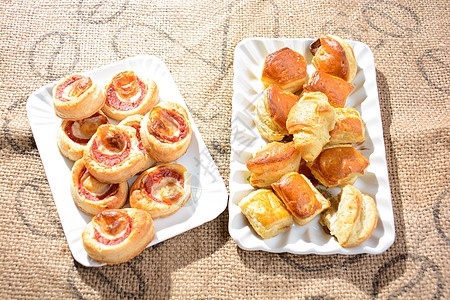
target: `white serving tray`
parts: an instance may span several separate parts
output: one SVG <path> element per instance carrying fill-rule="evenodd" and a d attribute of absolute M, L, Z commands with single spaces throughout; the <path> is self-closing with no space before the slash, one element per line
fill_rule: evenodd
<path fill-rule="evenodd" d="M 251 175 L 245 164 L 257 150 L 267 143 L 259 133 L 253 121 L 256 102 L 263 92 L 263 86 L 260 79 L 265 56 L 286 46 L 304 55 L 308 65 L 308 78 L 315 70 L 311 63 L 313 57 L 308 48 L 314 39 L 286 39 L 248 38 L 240 42 L 235 48 L 232 111 L 232 121 L 230 170 L 229 229 L 230 235 L 241 248 L 247 250 L 261 250 L 271 252 L 287 252 L 295 254 L 355 254 L 366 253 L 375 254 L 383 252 L 391 246 L 395 238 L 395 231 L 382 126 L 373 54 L 368 46 L 361 42 L 347 41 L 354 51 L 358 67 L 356 77 L 352 83 L 355 88 L 347 100 L 346 107 L 352 107 L 359 111 L 366 126 L 366 139 L 360 152 L 369 160 L 370 164 L 364 175 L 358 178 L 354 186 L 362 192 L 371 195 L 376 201 L 379 217 L 377 226 L 370 238 L 357 247 L 349 248 L 342 248 L 333 237 L 326 233 L 318 222 L 319 216 L 303 227 L 294 224 L 292 228 L 271 239 L 261 239 L 253 230 L 237 204 L 245 196 L 254 190 L 247 179 Z M 335 188 L 330 191 L 334 194 L 339 192 L 340 188 Z"/>
<path fill-rule="evenodd" d="M 186 167 L 191 177 L 192 192 L 189 200 L 179 211 L 168 217 L 155 220 L 155 236 L 149 247 L 212 220 L 225 210 L 228 196 L 225 184 L 215 164 L 169 71 L 164 63 L 155 56 L 142 55 L 127 59 L 93 70 L 82 73 L 90 76 L 102 86 L 106 86 L 115 74 L 127 70 L 134 71 L 138 76 L 150 78 L 155 81 L 159 89 L 160 101 L 168 101 L 175 102 L 183 106 L 188 111 L 193 133 L 191 144 L 186 154 L 179 158 L 176 162 Z M 61 155 L 57 147 L 56 136 L 57 130 L 62 121 L 55 115 L 52 102 L 52 89 L 55 83 L 51 83 L 35 91 L 27 100 L 27 114 L 31 127 L 43 164 L 67 241 L 73 256 L 78 262 L 85 266 L 91 267 L 105 265 L 94 261 L 87 255 L 82 244 L 81 235 L 86 225 L 93 218 L 78 209 L 71 197 L 70 188 L 72 162 Z M 128 181 L 130 188 L 137 176 Z M 110 120 L 114 124 L 118 123 Z"/>

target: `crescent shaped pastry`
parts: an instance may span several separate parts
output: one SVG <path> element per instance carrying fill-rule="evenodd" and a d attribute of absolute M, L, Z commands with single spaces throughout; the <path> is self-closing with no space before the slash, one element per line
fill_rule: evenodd
<path fill-rule="evenodd" d="M 102 112 L 98 112 L 87 118 L 77 121 L 63 120 L 61 125 L 58 129 L 57 134 L 57 145 L 60 151 L 64 156 L 73 161 L 76 161 L 82 158 L 84 150 L 87 144 L 100 125 L 109 123 L 107 118 Z"/>
<path fill-rule="evenodd" d="M 160 162 L 169 162 L 174 161 L 183 155 L 187 150 L 190 144 L 192 135 L 192 131 L 187 112 L 182 106 L 176 103 L 168 102 L 161 102 L 158 106 L 154 107 L 152 111 L 146 114 L 141 123 L 141 136 L 143 144 L 153 158 Z"/>
<path fill-rule="evenodd" d="M 281 177 L 277 182 L 272 184 L 272 187 L 275 193 L 282 201 L 287 209 L 289 210 L 293 217 L 294 222 L 298 225 L 303 226 L 310 222 L 312 219 L 330 206 L 330 202 L 311 184 L 307 177 L 296 172 L 291 172 Z"/>
<path fill-rule="evenodd" d="M 108 124 L 106 125 L 101 125 L 89 142 L 84 152 L 83 159 L 90 174 L 102 182 L 109 183 L 120 183 L 129 179 L 135 175 L 141 170 L 145 163 L 145 156 L 139 148 L 139 142 L 136 136 L 136 130 L 128 126 L 117 126 Z"/>
<path fill-rule="evenodd" d="M 154 220 L 160 217 L 166 217 L 175 213 L 187 202 L 190 197 L 191 192 L 190 179 L 187 171 L 185 167 L 179 164 L 162 164 L 154 167 L 142 173 L 132 186 L 130 194 L 130 205 L 132 207 L 144 210 L 148 212 Z"/>
<path fill-rule="evenodd" d="M 292 107 L 299 99 L 297 95 L 284 91 L 278 86 L 272 83 L 264 92 L 262 97 L 258 101 L 256 107 L 255 123 L 259 132 L 260 132 L 263 137 L 269 141 L 281 141 L 288 133 L 286 126 L 286 122 L 289 112 Z"/>
<path fill-rule="evenodd" d="M 312 60 L 312 64 L 316 69 L 332 75 L 341 78 L 349 83 L 351 83 L 356 75 L 357 69 L 356 60 L 352 49 L 344 40 L 337 36 L 331 35 L 324 35 L 319 38 L 319 42 L 314 42 L 311 46 L 311 51 L 314 56 Z"/>
<path fill-rule="evenodd" d="M 53 103 L 56 115 L 62 119 L 75 120 L 80 120 L 88 117 L 99 111 L 105 102 L 105 96 L 102 89 L 89 77 L 75 74 L 63 79 L 56 84 L 53 89 Z"/>
<path fill-rule="evenodd" d="M 256 233 L 264 239 L 272 238 L 280 233 L 289 229 L 293 225 L 293 221 L 292 217 L 279 198 L 274 194 L 272 190 L 266 189 L 258 189 L 242 199 L 238 204 L 242 212 L 247 218 Z"/>
<path fill-rule="evenodd" d="M 294 93 L 302 88 L 307 76 L 307 64 L 303 56 L 299 53 L 287 47 L 286 47 L 268 55 L 265 60 L 261 79 L 265 89 L 271 84 L 275 84 L 284 90 Z"/>
<path fill-rule="evenodd" d="M 365 126 L 358 112 L 353 108 L 335 108 L 336 116 L 335 127 L 330 133 L 330 140 L 328 145 L 345 144 L 349 144 L 363 142 L 365 139 Z"/>
<path fill-rule="evenodd" d="M 90 215 L 96 215 L 106 209 L 121 208 L 126 202 L 128 194 L 128 183 L 124 182 L 117 184 L 102 183 L 92 176 L 86 168 L 83 160 L 77 160 L 72 168 L 71 194 L 74 201 L 80 210 Z"/>
<path fill-rule="evenodd" d="M 250 184 L 254 187 L 270 187 L 272 183 L 276 182 L 280 177 L 287 173 L 299 170 L 300 161 L 301 161 L 300 151 L 296 149 L 293 142 L 285 143 L 273 142 L 268 144 L 267 144 L 254 154 L 253 158 L 248 161 L 246 165 L 247 167 L 252 173 L 250 177 Z"/>
<path fill-rule="evenodd" d="M 147 81 L 139 77 L 132 71 L 126 71 L 116 74 L 106 88 L 106 102 L 102 109 L 105 114 L 113 119 L 120 121 L 131 115 L 139 114 L 143 115 L 150 111 L 159 101 L 159 93 L 157 85 L 154 81 Z"/>
<path fill-rule="evenodd" d="M 83 245 L 86 251 L 91 258 L 100 263 L 115 264 L 126 262 L 140 254 L 153 239 L 155 232 L 153 221 L 149 214 L 145 211 L 133 208 L 127 208 L 125 209 L 111 209 L 105 210 L 96 215 L 83 231 L 82 238 Z"/>

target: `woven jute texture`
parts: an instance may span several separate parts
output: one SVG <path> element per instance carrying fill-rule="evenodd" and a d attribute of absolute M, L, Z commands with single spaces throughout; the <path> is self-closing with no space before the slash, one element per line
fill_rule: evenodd
<path fill-rule="evenodd" d="M 0 180 L 1 199 L 0 224 L 0 298 L 145 298 L 290 299 L 415 298 L 428 299 L 449 298 L 450 259 L 449 116 L 450 74 L 449 1 L 385 1 L 381 0 L 359 1 L 336 0 L 324 1 L 107 1 L 65 1 L 1 1 L 0 6 L 0 73 L 1 129 Z M 88 70 L 139 54 L 151 54 L 160 57 L 168 66 L 190 110 L 206 144 L 225 182 L 229 181 L 233 52 L 238 42 L 247 37 L 317 37 L 326 32 L 367 43 L 374 55 L 396 230 L 395 244 L 380 255 L 332 256 L 282 254 L 245 251 L 239 248 L 229 235 L 227 210 L 214 220 L 145 250 L 135 259 L 119 265 L 96 268 L 83 267 L 74 260 L 68 247 L 26 115 L 26 100 L 38 88 L 70 73 Z"/>

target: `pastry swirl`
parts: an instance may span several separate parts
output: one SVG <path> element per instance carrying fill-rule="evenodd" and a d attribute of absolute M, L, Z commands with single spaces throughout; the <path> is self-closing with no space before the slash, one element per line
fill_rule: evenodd
<path fill-rule="evenodd" d="M 335 127 L 330 133 L 330 139 L 328 145 L 346 144 L 359 143 L 365 141 L 365 127 L 364 123 L 361 118 L 359 113 L 353 108 L 335 108 L 336 116 Z"/>

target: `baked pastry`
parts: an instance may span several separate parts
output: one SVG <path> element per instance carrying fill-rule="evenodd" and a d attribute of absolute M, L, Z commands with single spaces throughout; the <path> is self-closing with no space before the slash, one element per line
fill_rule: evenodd
<path fill-rule="evenodd" d="M 130 205 L 135 208 L 142 209 L 148 212 L 154 220 L 160 217 L 166 217 L 175 213 L 187 202 L 190 197 L 191 192 L 190 179 L 189 175 L 185 167 L 179 164 L 162 164 L 154 167 L 142 173 L 136 180 L 131 188 L 130 197 Z"/>
<path fill-rule="evenodd" d="M 153 221 L 149 214 L 145 211 L 133 208 L 127 208 L 123 209 L 112 209 L 104 210 L 94 217 L 90 223 L 88 223 L 82 234 L 82 239 L 83 245 L 86 251 L 91 258 L 100 263 L 115 264 L 126 262 L 141 253 L 146 247 L 153 240 L 155 232 Z"/>
<path fill-rule="evenodd" d="M 296 149 L 293 142 L 285 143 L 273 142 L 268 144 L 267 144 L 254 154 L 253 158 L 248 161 L 246 165 L 247 167 L 252 173 L 250 177 L 250 184 L 254 187 L 270 187 L 272 183 L 276 182 L 280 177 L 287 173 L 299 170 L 301 158 L 300 151 Z"/>
<path fill-rule="evenodd" d="M 316 69 L 340 78 L 350 83 L 351 83 L 356 75 L 357 69 L 356 61 L 353 50 L 344 40 L 337 36 L 333 35 L 325 35 L 322 36 L 310 46 L 311 51 L 314 56 L 312 60 L 312 64 Z"/>
<path fill-rule="evenodd" d="M 289 210 L 293 217 L 294 222 L 298 225 L 303 226 L 310 222 L 312 219 L 330 206 L 330 202 L 311 184 L 307 177 L 296 172 L 291 172 L 281 177 L 277 182 L 272 184 L 272 187 L 275 193 L 282 201 L 287 209 Z"/>
<path fill-rule="evenodd" d="M 163 102 L 152 109 L 152 111 L 146 114 L 141 123 L 141 137 L 144 146 L 153 158 L 160 162 L 169 162 L 174 161 L 183 155 L 189 147 L 192 135 L 192 131 L 187 112 L 181 105 L 171 102 Z"/>
<path fill-rule="evenodd" d="M 139 142 L 136 136 L 136 130 L 128 126 L 117 126 L 108 124 L 106 125 L 101 125 L 89 142 L 84 152 L 83 159 L 90 174 L 102 182 L 109 183 L 121 183 L 131 178 L 141 170 L 145 163 L 145 156 L 139 148 Z"/>
<path fill-rule="evenodd" d="M 121 208 L 126 202 L 128 194 L 128 184 L 126 181 L 121 183 L 115 184 L 102 183 L 92 176 L 86 168 L 83 160 L 81 159 L 76 161 L 72 168 L 71 194 L 74 201 L 80 210 L 90 215 L 96 215 L 106 209 Z"/>
<path fill-rule="evenodd" d="M 363 142 L 365 139 L 365 126 L 358 112 L 353 108 L 335 108 L 336 116 L 335 127 L 330 133 L 329 145 L 343 144 L 347 144 Z"/>
<path fill-rule="evenodd" d="M 138 146 L 141 152 L 144 154 L 145 158 L 144 157 L 145 162 L 144 166 L 141 171 L 144 171 L 153 166 L 156 164 L 156 160 L 150 155 L 143 145 L 141 138 L 140 130 L 141 122 L 144 116 L 142 115 L 134 115 L 128 117 L 120 122 L 118 125 L 123 126 L 128 126 L 133 127 L 136 131 L 136 136 L 138 140 L 139 141 Z"/>
<path fill-rule="evenodd" d="M 109 123 L 107 118 L 102 112 L 98 112 L 93 115 L 84 119 L 76 121 L 67 120 L 63 120 L 61 125 L 58 129 L 57 134 L 57 145 L 60 151 L 64 156 L 73 161 L 76 161 L 82 158 L 84 150 L 90 139 L 100 125 Z"/>
<path fill-rule="evenodd" d="M 268 55 L 265 60 L 261 79 L 265 89 L 271 84 L 277 84 L 282 89 L 293 93 L 301 89 L 306 79 L 307 73 L 307 64 L 303 56 L 299 53 L 287 47 L 285 47 L 277 51 Z"/>
<path fill-rule="evenodd" d="M 56 84 L 53 89 L 53 103 L 55 112 L 57 116 L 63 119 L 74 120 L 80 120 L 88 117 L 99 111 L 105 102 L 105 96 L 102 88 L 100 88 L 90 77 L 76 74 L 63 79 Z"/>
<path fill-rule="evenodd" d="M 369 161 L 354 148 L 350 145 L 338 145 L 328 147 L 322 151 L 318 157 L 312 162 L 308 164 L 314 177 L 323 185 L 329 187 L 341 186 L 354 183 L 358 177 L 364 174 L 365 170 L 369 165 Z"/>
<path fill-rule="evenodd" d="M 238 204 L 242 211 L 242 212 L 247 218 L 251 225 L 258 235 L 265 239 L 271 238 L 288 229 L 293 225 L 293 221 L 292 217 L 279 198 L 269 189 L 260 189 L 255 191 L 254 191 L 242 199 Z"/>
<path fill-rule="evenodd" d="M 126 71 L 116 74 L 106 88 L 106 102 L 102 109 L 105 114 L 113 119 L 120 121 L 131 115 L 140 114 L 144 115 L 152 109 L 159 101 L 159 93 L 157 85 L 154 81 L 147 81 L 139 77 L 132 71 Z"/>
<path fill-rule="evenodd" d="M 339 244 L 345 248 L 357 246 L 369 238 L 376 227 L 378 218 L 376 205 L 374 200 L 370 196 L 363 194 L 357 189 L 350 185 L 345 185 L 342 190 L 340 195 L 331 199 L 331 207 L 323 213 L 319 222 L 328 228 L 331 234 L 337 238 Z"/>
<path fill-rule="evenodd" d="M 335 122 L 335 110 L 328 102 L 325 94 L 318 92 L 309 92 L 307 93 L 303 93 L 300 99 L 292 108 L 289 114 L 286 125 L 289 133 L 294 135 L 294 140 L 295 146 L 301 153 L 302 158 L 309 162 L 314 160 L 320 153 L 324 145 L 328 143 L 330 137 L 329 132 L 334 128 Z"/>
<path fill-rule="evenodd" d="M 284 91 L 278 86 L 272 83 L 264 92 L 262 98 L 261 96 L 256 105 L 256 110 L 255 123 L 258 130 L 264 138 L 270 141 L 281 141 L 288 133 L 286 126 L 286 122 L 289 112 L 292 107 L 299 99 L 297 95 Z"/>
<path fill-rule="evenodd" d="M 327 97 L 330 104 L 334 107 L 341 107 L 341 108 L 345 106 L 346 100 L 354 88 L 351 84 L 344 80 L 340 78 L 326 73 L 320 70 L 314 72 L 305 85 L 304 84 L 303 90 L 309 92 L 320 92 L 324 93 Z"/>

